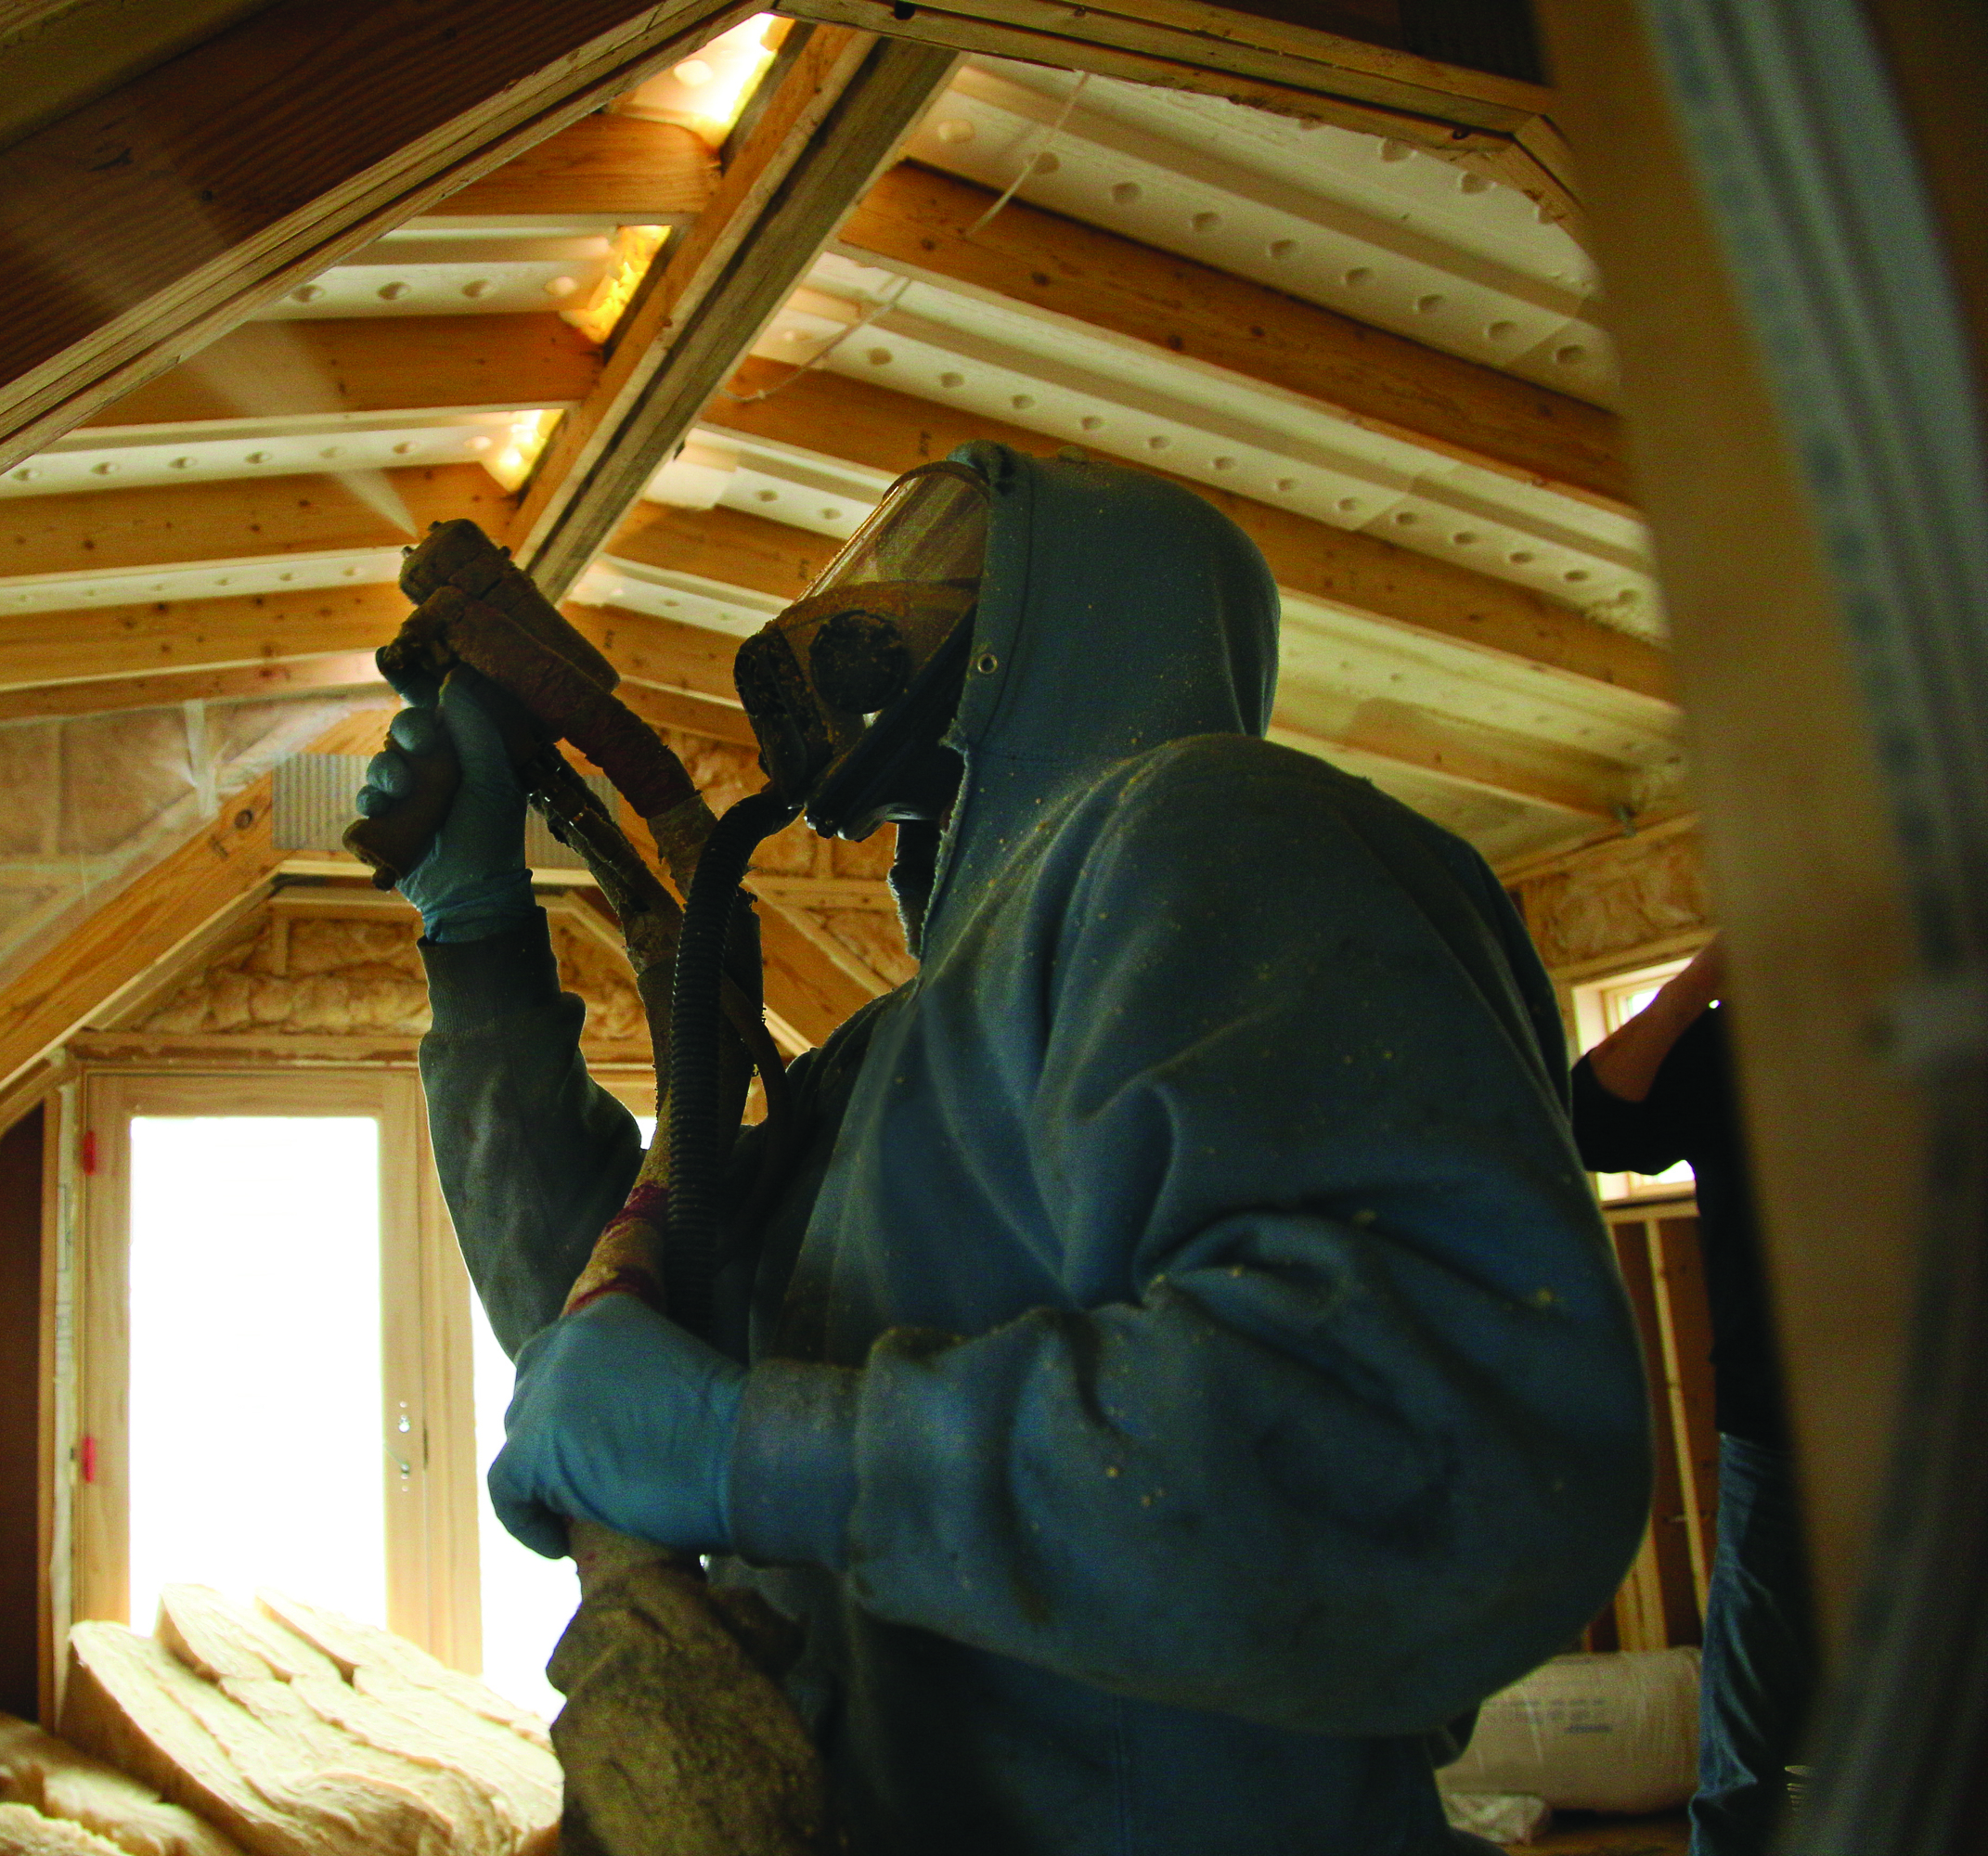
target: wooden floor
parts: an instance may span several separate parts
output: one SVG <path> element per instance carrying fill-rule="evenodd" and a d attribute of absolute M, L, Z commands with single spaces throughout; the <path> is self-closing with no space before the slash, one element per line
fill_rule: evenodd
<path fill-rule="evenodd" d="M 1682 1811 L 1651 1818 L 1624 1819 L 1577 1813 L 1559 1813 L 1546 1836 L 1531 1844 L 1506 1846 L 1519 1856 L 1685 1856 L 1689 1842 L 1687 1820 Z"/>

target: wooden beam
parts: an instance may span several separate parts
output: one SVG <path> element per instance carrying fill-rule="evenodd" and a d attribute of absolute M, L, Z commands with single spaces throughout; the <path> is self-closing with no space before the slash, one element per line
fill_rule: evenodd
<path fill-rule="evenodd" d="M 689 732 L 711 739 L 756 749 L 757 741 L 742 711 L 736 703 L 647 685 L 626 677 L 615 692 L 632 711 L 657 728 Z"/>
<path fill-rule="evenodd" d="M 1192 481 L 1175 478 L 1235 521 L 1262 550 L 1279 585 L 1297 593 L 1412 630 L 1495 652 L 1545 673 L 1604 684 L 1668 704 L 1674 701 L 1667 652 L 1509 582 Z M 720 396 L 706 410 L 705 422 L 896 473 L 945 455 L 973 438 L 989 438 L 1038 455 L 1057 449 L 1057 442 L 1043 434 L 818 369 L 801 374 L 781 364 L 752 360 L 730 383 L 737 397 Z M 615 537 L 614 551 L 629 551 L 623 536 Z"/>
<path fill-rule="evenodd" d="M 564 617 L 611 660 L 623 677 L 662 690 L 670 690 L 703 699 L 706 704 L 738 705 L 730 669 L 740 640 L 728 633 L 651 615 L 570 602 L 561 608 Z"/>
<path fill-rule="evenodd" d="M 881 258 L 896 268 L 1052 313 L 1151 345 L 1157 354 L 1203 363 L 1302 397 L 1354 423 L 1439 454 L 1613 510 L 1632 512 L 1630 479 L 1620 419 L 1608 411 L 1472 361 L 1454 356 L 1220 270 L 1014 200 L 973 231 L 997 196 L 966 181 L 905 162 L 880 179 L 844 225 L 837 242 L 857 256 Z"/>
<path fill-rule="evenodd" d="M 21 140 L 8 153 L 8 180 L 0 224 L 0 470 L 40 448 L 121 393 L 172 367 L 268 303 L 749 15 L 752 0 L 569 0 L 550 11 L 537 0 L 376 0 L 333 7 L 316 0 L 281 0 Z"/>
<path fill-rule="evenodd" d="M 1272 737 L 1333 759 L 1336 751 L 1430 775 L 1444 783 L 1565 813 L 1591 822 L 1611 821 L 1629 787 L 1628 770 L 1597 756 L 1583 757 L 1577 770 L 1531 751 L 1537 744 L 1398 702 L 1373 700 L 1361 704 L 1342 727 L 1324 726 L 1298 690 L 1279 702 L 1272 722 Z"/>
<path fill-rule="evenodd" d="M 1374 10 L 1363 7 L 1307 8 L 1308 24 L 1194 0 L 1143 0 L 1103 7 L 1085 0 L 950 0 L 902 8 L 887 0 L 777 0 L 777 10 L 794 17 L 858 27 L 964 52 L 1002 57 L 1151 85 L 1203 92 L 1257 108 L 1401 141 L 1517 187 L 1557 218 L 1573 218 L 1580 211 L 1570 164 L 1545 114 L 1553 94 L 1539 84 L 1419 58 L 1396 45 L 1375 44 Z"/>
<path fill-rule="evenodd" d="M 0 1132 L 9 1128 L 39 1104 L 62 1083 L 75 1079 L 78 1073 L 77 1065 L 64 1055 L 40 1062 L 25 1070 L 0 1093 Z"/>
<path fill-rule="evenodd" d="M 518 410 L 572 406 L 587 396 L 600 372 L 599 353 L 586 337 L 554 313 L 282 321 L 246 323 L 182 365 L 106 405 L 82 422 L 84 426 L 123 427 L 405 410 Z"/>
<path fill-rule="evenodd" d="M 6 1088 L 123 991 L 138 981 L 274 873 L 285 855 L 275 848 L 270 824 L 273 780 L 266 776 L 226 802 L 219 817 L 105 904 L 59 943 L 11 981 L 0 995 L 0 1090 Z"/>
<path fill-rule="evenodd" d="M 703 139 L 689 128 L 627 115 L 597 112 L 586 116 L 432 207 L 431 216 L 482 220 L 518 217 L 613 216 L 620 224 L 676 224 L 687 221 L 707 206 L 717 181 L 717 161 Z"/>
<path fill-rule="evenodd" d="M 821 944 L 823 936 L 804 918 L 766 901 L 758 909 L 768 1003 L 799 1033 L 819 1047 L 833 1031 L 888 987 L 876 975 L 852 971 L 850 960 L 835 959 Z"/>
<path fill-rule="evenodd" d="M 0 576 L 93 573 L 279 555 L 397 548 L 410 543 L 434 521 L 466 516 L 498 533 L 511 505 L 502 489 L 479 465 L 446 465 L 382 473 L 407 510 L 411 527 L 404 529 L 337 477 L 299 475 L 0 500 Z"/>
<path fill-rule="evenodd" d="M 1495 732 L 1452 723 L 1399 703 L 1371 702 L 1360 706 L 1345 728 L 1323 727 L 1298 690 L 1280 703 L 1272 723 L 1272 737 L 1307 752 L 1411 769 L 1452 785 L 1597 821 L 1612 819 L 1624 771 L 1598 761 L 1586 780 L 1526 753 L 1526 741 L 1503 742 Z M 621 671 L 629 691 L 640 686 L 697 706 L 683 713 L 729 722 L 729 735 L 691 718 L 653 717 L 755 745 L 737 700 L 730 669 L 739 641 L 725 632 L 618 609 L 567 603 L 562 612 Z M 676 566 L 668 542 L 676 525 L 651 524 L 632 537 L 652 565 Z M 755 581 L 735 574 L 733 583 L 788 597 L 799 592 L 810 577 L 764 573 Z M 638 550 L 616 536 L 616 557 L 634 559 Z M 739 523 L 759 520 L 726 510 Z"/>
<path fill-rule="evenodd" d="M 949 54 L 822 28 L 803 46 L 704 212 L 681 240 L 618 339 L 595 393 L 562 423 L 539 463 L 511 533 L 516 557 L 551 599 L 567 591 L 821 250 L 855 200 L 951 71 Z"/>
<path fill-rule="evenodd" d="M 383 689 L 369 650 L 209 670 L 198 670 L 40 685 L 0 690 L 0 722 L 74 716 L 177 704 L 187 701 L 229 702 Z"/>
<path fill-rule="evenodd" d="M 1654 1220 L 1623 1206 L 1607 1218 L 1619 1266 L 1642 1341 L 1650 1403 L 1654 1469 L 1650 1522 L 1637 1556 L 1614 1603 L 1619 1642 L 1625 1651 L 1656 1650 L 1699 1641 L 1702 1624 L 1695 1592 L 1681 1472 L 1682 1464 L 1670 1398 L 1665 1395 L 1666 1365 L 1650 1244 Z"/>
<path fill-rule="evenodd" d="M 157 673 L 208 671 L 241 666 L 269 666 L 285 660 L 371 651 L 390 639 L 411 608 L 406 597 L 391 584 L 22 614 L 0 614 L 0 690 L 12 694 L 35 686 L 67 686 L 80 679 L 131 678 L 148 683 L 174 680 Z"/>
<path fill-rule="evenodd" d="M 609 557 L 755 590 L 788 601 L 799 598 L 841 546 L 836 538 L 720 506 L 693 512 L 644 499 L 633 508 L 607 545 Z"/>

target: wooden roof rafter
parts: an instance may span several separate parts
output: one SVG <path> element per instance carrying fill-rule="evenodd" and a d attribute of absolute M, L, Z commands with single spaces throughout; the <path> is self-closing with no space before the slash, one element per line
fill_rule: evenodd
<path fill-rule="evenodd" d="M 549 11 L 536 0 L 373 0 L 360 7 L 327 7 L 313 0 L 280 0 L 19 141 L 8 152 L 9 184 L 0 206 L 0 470 L 18 461 L 392 226 L 404 223 L 753 13 L 752 0 L 574 0 Z"/>
<path fill-rule="evenodd" d="M 1049 314 L 1288 393 L 1338 417 L 1438 453 L 1620 513 L 1633 510 L 1620 420 L 1607 410 L 1241 277 L 1017 200 L 987 216 L 997 196 L 964 180 L 905 163 L 880 178 L 842 229 L 837 244 L 856 258 Z"/>
<path fill-rule="evenodd" d="M 798 18 L 841 23 L 952 48 L 1219 97 L 1258 108 L 1402 141 L 1519 189 L 1555 218 L 1578 222 L 1579 198 L 1566 144 L 1549 116 L 1554 94 L 1542 84 L 1435 60 L 1355 34 L 1352 18 L 1339 19 L 1348 32 L 1300 24 L 1203 0 L 941 0 L 903 6 L 893 0 L 776 0 L 776 10 Z"/>
<path fill-rule="evenodd" d="M 803 275 L 945 80 L 954 59 L 947 54 L 826 27 L 811 32 L 762 106 L 704 213 L 662 260 L 615 333 L 600 379 L 583 403 L 561 423 L 529 483 L 510 533 L 515 557 L 550 598 L 565 594 Z"/>
<path fill-rule="evenodd" d="M 1533 664 L 1548 675 L 1593 680 L 1670 705 L 1674 702 L 1665 651 L 1515 584 L 1354 530 L 1344 530 L 1200 483 L 1176 478 L 1238 522 L 1262 550 L 1281 586 L 1413 629 L 1426 630 Z M 1041 433 L 823 370 L 803 372 L 755 358 L 742 367 L 729 393 L 711 402 L 706 423 L 803 446 L 833 442 L 837 456 L 895 475 L 974 438 L 990 438 L 1030 452 L 1054 448 Z"/>
<path fill-rule="evenodd" d="M 1524 744 L 1484 729 L 1417 716 L 1401 705 L 1368 702 L 1340 715 L 1344 704 L 1328 704 L 1292 688 L 1281 696 L 1272 732 L 1292 746 L 1346 748 L 1367 768 L 1377 764 L 1407 769 L 1444 785 L 1545 807 L 1593 822 L 1609 819 L 1628 794 L 1622 772 L 1600 760 L 1528 755 Z M 628 519 L 611 545 L 610 558 L 698 574 L 722 559 L 732 579 L 781 600 L 797 597 L 832 551 L 824 546 L 816 560 L 793 547 L 785 526 L 734 510 L 711 511 L 726 518 L 715 535 L 703 519 L 646 503 Z M 730 670 L 734 640 L 725 633 L 652 614 L 568 602 L 565 614 L 634 684 L 666 687 L 701 701 L 709 714 L 736 704 Z"/>

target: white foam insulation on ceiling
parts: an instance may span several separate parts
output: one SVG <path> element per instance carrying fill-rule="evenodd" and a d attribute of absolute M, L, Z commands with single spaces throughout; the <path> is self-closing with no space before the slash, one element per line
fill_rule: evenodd
<path fill-rule="evenodd" d="M 0 613 L 44 612 L 224 597 L 238 597 L 355 585 L 395 583 L 402 564 L 398 548 L 261 556 L 244 555 L 223 560 L 157 567 L 17 576 L 0 580 Z"/>
<path fill-rule="evenodd" d="M 343 264 L 324 272 L 260 312 L 260 320 L 514 313 L 557 308 L 586 302 L 613 258 L 611 232 L 591 222 L 549 231 L 542 226 L 433 227 L 417 224 L 386 235 Z"/>
<path fill-rule="evenodd" d="M 998 302 L 830 252 L 769 325 L 753 352 L 772 361 L 818 366 L 1209 483 L 1339 528 L 1355 529 L 1524 585 L 1622 629 L 1660 637 L 1663 624 L 1642 523 L 1571 496 L 1439 454 L 1330 412 L 1290 393 L 1023 304 Z"/>
<path fill-rule="evenodd" d="M 786 445 L 709 427 L 697 427 L 679 453 L 657 470 L 643 492 L 646 498 L 687 509 L 727 507 L 839 539 L 847 539 L 881 499 L 893 479 L 886 473 Z"/>
<path fill-rule="evenodd" d="M 1597 319 L 1594 267 L 1572 236 L 1517 192 L 1398 142 L 1257 111 L 1213 97 L 975 58 L 962 64 L 906 145 L 912 160 L 1015 199 L 1601 406 L 1613 403 L 1614 356 Z M 832 244 L 755 343 L 760 358 L 829 372 L 1149 468 L 1470 569 L 1651 640 L 1665 636 L 1646 535 L 1635 518 L 1381 432 L 1286 391 L 1032 306 Z M 1285 591 L 1280 736 L 1367 777 L 1495 857 L 1524 855 L 1607 818 L 1615 806 L 1674 801 L 1683 775 L 1680 718 L 1670 703 Z M 331 473 L 360 486 L 401 467 L 497 461 L 554 410 L 516 405 L 347 414 L 328 388 L 285 398 L 318 411 L 178 425 L 82 427 L 0 478 L 0 501 L 112 490 Z M 572 214 L 520 219 L 433 216 L 388 234 L 263 311 L 263 321 L 451 316 L 472 344 L 477 316 L 572 313 L 593 298 L 619 249 L 612 219 Z M 642 494 L 684 512 L 731 509 L 834 542 L 853 533 L 889 484 L 888 473 L 838 458 L 835 430 L 781 445 L 722 426 L 712 418 L 651 478 Z M 156 567 L 0 577 L 0 616 L 393 583 L 401 565 L 397 548 L 256 554 Z M 720 581 L 613 555 L 587 569 L 574 599 L 742 638 L 781 602 Z M 690 106 L 652 86 L 667 115 Z"/>
<path fill-rule="evenodd" d="M 1247 109 L 1217 97 L 1093 77 L 1074 74 L 980 58 L 965 65 L 906 148 L 912 158 L 1000 190 L 1023 174 L 1016 198 L 1198 261 L 1598 404 L 1610 404 L 1616 388 L 1612 346 L 1589 308 L 1598 290 L 1592 262 L 1565 228 L 1545 219 L 1525 196 L 1404 143 Z"/>
<path fill-rule="evenodd" d="M 0 478 L 0 498 L 292 474 L 335 474 L 442 463 L 478 462 L 506 443 L 514 419 L 510 413 L 434 413 L 413 416 L 394 413 L 325 415 L 312 419 L 206 421 L 179 427 L 80 428 Z"/>
<path fill-rule="evenodd" d="M 742 638 L 755 633 L 782 608 L 781 599 L 696 575 L 628 561 L 610 554 L 591 564 L 576 585 L 572 598 L 583 604 L 610 605 L 713 630 Z"/>

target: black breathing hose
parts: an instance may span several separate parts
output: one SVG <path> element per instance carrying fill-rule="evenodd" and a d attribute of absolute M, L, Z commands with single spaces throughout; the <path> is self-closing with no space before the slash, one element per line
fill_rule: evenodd
<path fill-rule="evenodd" d="M 727 1131 L 719 1127 L 721 994 L 725 952 L 735 908 L 744 907 L 739 887 L 759 842 L 792 820 L 798 809 L 768 790 L 736 802 L 717 822 L 699 859 L 680 924 L 671 998 L 669 1075 L 669 1190 L 664 1266 L 665 1305 L 669 1317 L 700 1336 L 709 1337 L 713 1282 L 720 1244 L 719 1193 Z"/>

